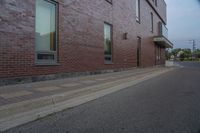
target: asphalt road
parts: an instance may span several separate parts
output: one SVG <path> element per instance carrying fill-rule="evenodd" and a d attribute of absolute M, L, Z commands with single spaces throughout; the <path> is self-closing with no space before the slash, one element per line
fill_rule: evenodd
<path fill-rule="evenodd" d="M 200 69 L 200 62 L 189 62 L 185 61 L 187 62 L 175 62 L 178 64 L 186 68 L 192 68 L 195 69 L 193 68 Z"/>
<path fill-rule="evenodd" d="M 192 63 L 187 62 L 183 63 L 180 63 L 183 67 L 167 73 L 139 84 L 101 98 L 77 107 L 66 110 L 39 120 L 7 131 L 6 133 L 200 133 L 200 63 Z"/>

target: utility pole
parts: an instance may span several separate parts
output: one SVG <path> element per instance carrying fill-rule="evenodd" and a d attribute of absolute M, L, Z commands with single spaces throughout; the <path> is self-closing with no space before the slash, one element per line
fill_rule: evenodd
<path fill-rule="evenodd" d="M 193 48 L 192 53 L 192 60 L 196 59 L 195 58 L 196 43 L 195 40 L 190 40 L 192 43 L 192 50 Z"/>

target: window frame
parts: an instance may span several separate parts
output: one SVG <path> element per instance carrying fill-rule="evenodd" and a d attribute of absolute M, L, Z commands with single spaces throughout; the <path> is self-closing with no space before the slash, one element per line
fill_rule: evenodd
<path fill-rule="evenodd" d="M 48 51 L 40 50 L 36 50 L 36 41 L 35 44 L 35 64 L 38 65 L 58 65 L 58 14 L 59 16 L 58 11 L 58 2 L 57 2 L 53 0 L 42 0 L 44 1 L 52 4 L 55 5 L 55 51 Z M 38 59 L 38 55 L 40 54 L 44 54 L 44 55 L 46 54 L 53 55 L 54 59 Z M 35 34 L 36 32 L 36 8 L 37 8 L 35 3 Z"/>

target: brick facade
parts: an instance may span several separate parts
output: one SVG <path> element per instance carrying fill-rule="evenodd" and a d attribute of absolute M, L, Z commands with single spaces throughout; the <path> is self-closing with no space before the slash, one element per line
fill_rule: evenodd
<path fill-rule="evenodd" d="M 137 56 L 136 52 L 137 48 L 137 37 L 140 36 L 142 41 L 141 46 L 141 67 L 160 65 L 165 63 L 165 48 L 162 48 L 161 56 L 161 61 L 156 63 L 156 45 L 153 41 L 153 37 L 159 34 L 158 22 L 166 23 L 166 6 L 163 0 L 158 0 L 158 7 L 151 6 L 151 0 L 140 0 L 141 10 L 141 20 L 140 25 L 136 20 L 135 0 L 113 0 L 112 4 L 104 0 L 57 0 L 59 8 L 58 15 L 58 65 L 48 65 L 44 66 L 35 64 L 35 0 L 1 0 L 0 3 L 0 78 L 5 78 L 31 76 L 54 74 L 63 73 L 76 72 L 93 71 L 111 69 L 117 69 L 137 67 Z M 104 64 L 104 41 L 103 30 L 104 22 L 107 22 L 113 25 L 113 63 L 109 64 Z M 154 16 L 154 32 L 150 32 L 151 22 L 150 13 L 152 12 Z M 128 33 L 126 41 L 123 37 L 124 33 Z"/>

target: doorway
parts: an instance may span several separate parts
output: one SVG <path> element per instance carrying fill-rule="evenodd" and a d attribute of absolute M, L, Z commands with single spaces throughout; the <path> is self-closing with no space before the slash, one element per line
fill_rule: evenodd
<path fill-rule="evenodd" d="M 140 67 L 141 65 L 141 38 L 139 37 L 137 37 L 137 67 Z"/>

